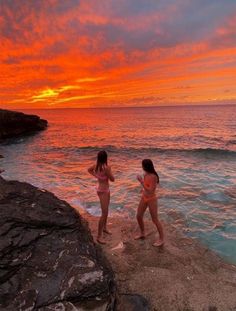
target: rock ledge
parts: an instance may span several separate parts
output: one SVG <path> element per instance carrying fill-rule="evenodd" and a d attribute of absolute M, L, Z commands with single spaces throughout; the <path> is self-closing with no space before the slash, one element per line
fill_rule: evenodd
<path fill-rule="evenodd" d="M 47 127 L 48 122 L 47 121 L 42 119 L 36 115 L 29 115 L 19 112 L 12 111 L 0 109 L 0 140 L 6 139 L 7 138 L 18 137 L 18 136 L 30 134 L 36 131 L 38 131 L 46 129 Z"/>
<path fill-rule="evenodd" d="M 70 205 L 45 190 L 38 189 L 29 184 L 15 181 L 7 181 L 0 177 L 0 304 L 0 310 L 38 310 L 42 311 L 57 310 L 102 310 L 114 310 L 116 289 L 113 272 L 109 263 L 104 256 L 99 246 L 95 245 L 86 222 Z"/>

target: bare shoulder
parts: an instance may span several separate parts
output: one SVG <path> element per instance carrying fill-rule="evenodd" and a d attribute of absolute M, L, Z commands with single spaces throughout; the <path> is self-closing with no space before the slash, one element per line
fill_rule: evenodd
<path fill-rule="evenodd" d="M 145 179 L 147 182 L 151 182 L 156 183 L 157 181 L 157 176 L 154 174 L 147 174 L 145 175 Z"/>
<path fill-rule="evenodd" d="M 111 172 L 111 166 L 107 165 L 105 168 L 105 172 L 107 173 Z"/>
<path fill-rule="evenodd" d="M 107 165 L 105 168 L 105 174 L 110 175 L 111 173 L 111 169 L 110 165 Z"/>
<path fill-rule="evenodd" d="M 115 179 L 111 170 L 111 166 L 106 166 L 105 170 L 105 174 L 106 174 L 110 181 L 114 182 L 115 180 Z"/>

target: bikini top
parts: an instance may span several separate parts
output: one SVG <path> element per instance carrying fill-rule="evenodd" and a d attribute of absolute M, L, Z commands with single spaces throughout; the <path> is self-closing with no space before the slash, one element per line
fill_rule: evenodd
<path fill-rule="evenodd" d="M 104 174 L 106 173 L 102 172 L 97 172 L 95 176 L 96 176 L 98 180 L 104 181 L 108 181 L 108 176 Z"/>

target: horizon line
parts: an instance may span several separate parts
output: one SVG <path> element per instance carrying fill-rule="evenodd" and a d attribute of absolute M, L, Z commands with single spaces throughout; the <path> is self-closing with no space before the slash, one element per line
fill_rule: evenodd
<path fill-rule="evenodd" d="M 148 109 L 152 108 L 156 108 L 175 107 L 191 107 L 218 106 L 234 106 L 236 105 L 236 101 L 235 103 L 231 103 L 225 104 L 221 103 L 209 104 L 188 104 L 168 105 L 162 105 L 138 106 L 105 106 L 95 107 L 97 106 L 91 107 L 65 107 L 51 108 L 53 107 L 48 108 L 44 107 L 45 108 L 4 108 L 0 107 L 0 109 L 7 110 L 13 110 L 17 109 L 22 110 L 56 110 L 75 109 L 135 109 L 139 108 L 138 109 L 148 108 Z"/>

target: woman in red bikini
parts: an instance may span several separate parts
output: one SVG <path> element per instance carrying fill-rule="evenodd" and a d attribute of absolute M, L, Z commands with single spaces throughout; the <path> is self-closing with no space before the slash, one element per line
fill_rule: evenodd
<path fill-rule="evenodd" d="M 159 184 L 159 177 L 154 167 L 153 162 L 149 159 L 144 159 L 142 162 L 142 166 L 145 173 L 143 178 L 139 175 L 136 177 L 142 186 L 142 194 L 138 208 L 137 213 L 137 219 L 140 229 L 141 233 L 134 238 L 137 239 L 142 239 L 146 236 L 144 227 L 143 216 L 148 206 L 153 223 L 155 224 L 159 233 L 159 239 L 152 246 L 162 246 L 164 243 L 164 239 L 163 228 L 161 223 L 158 218 L 158 209 L 156 191 L 157 184 Z"/>
<path fill-rule="evenodd" d="M 108 211 L 110 200 L 109 180 L 113 182 L 115 180 L 111 170 L 111 168 L 107 163 L 107 154 L 105 150 L 98 152 L 97 157 L 97 163 L 89 168 L 88 171 L 91 175 L 97 178 L 98 182 L 97 192 L 100 202 L 101 206 L 102 214 L 99 221 L 98 228 L 97 242 L 101 243 L 102 244 L 106 244 L 102 237 L 102 233 L 104 232 L 108 234 L 112 234 L 111 233 L 107 228 L 107 223 Z"/>

